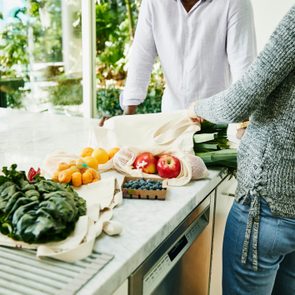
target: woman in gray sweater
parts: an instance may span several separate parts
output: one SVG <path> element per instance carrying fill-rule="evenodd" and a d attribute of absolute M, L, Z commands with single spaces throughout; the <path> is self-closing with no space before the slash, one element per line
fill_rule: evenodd
<path fill-rule="evenodd" d="M 250 123 L 241 141 L 238 152 L 238 163 L 236 199 L 228 217 L 224 238 L 223 253 L 223 295 L 234 294 L 241 294 L 262 295 L 272 294 L 295 295 L 295 289 L 295 4 L 282 20 L 272 35 L 268 43 L 256 60 L 241 78 L 228 89 L 210 98 L 197 101 L 189 111 L 197 118 L 203 118 L 212 122 L 221 123 L 239 122 L 250 117 Z"/>

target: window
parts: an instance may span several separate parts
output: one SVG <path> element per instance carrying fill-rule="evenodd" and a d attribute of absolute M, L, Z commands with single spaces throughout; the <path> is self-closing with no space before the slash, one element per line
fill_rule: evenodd
<path fill-rule="evenodd" d="M 136 25 L 140 3 L 139 0 L 11 0 L 0 0 L 0 106 L 4 107 L 21 108 L 31 111 L 42 112 L 46 111 L 76 116 L 96 117 L 106 115 L 117 115 L 122 113 L 119 103 L 119 96 L 126 79 L 126 64 Z M 163 76 L 158 62 L 152 76 L 148 97 L 145 102 L 138 110 L 142 113 L 159 111 L 163 87 Z"/>
<path fill-rule="evenodd" d="M 81 24 L 81 5 L 80 0 L 65 1 L 67 0 L 14 0 L 6 1 L 0 0 L 1 23 L 0 32 L 0 84 L 1 106 L 21 108 L 31 111 L 50 111 L 78 115 L 82 115 L 82 47 Z"/>

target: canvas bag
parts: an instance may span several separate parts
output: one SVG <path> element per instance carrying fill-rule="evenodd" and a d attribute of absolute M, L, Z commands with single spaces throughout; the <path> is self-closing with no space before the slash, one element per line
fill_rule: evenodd
<path fill-rule="evenodd" d="M 128 116 L 120 116 L 114 117 L 106 121 L 104 127 L 96 127 L 92 132 L 92 138 L 90 141 L 90 146 L 100 146 L 109 148 L 120 145 L 121 149 L 113 159 L 103 165 L 99 165 L 99 170 L 102 172 L 112 168 L 126 175 L 140 177 L 160 177 L 156 175 L 146 174 L 139 170 L 133 169 L 132 165 L 137 155 L 142 152 L 149 151 L 155 155 L 168 154 L 172 154 L 181 160 L 181 171 L 178 177 L 173 179 L 169 179 L 168 184 L 176 186 L 184 185 L 192 179 L 198 179 L 206 177 L 208 173 L 206 166 L 200 158 L 194 156 L 193 145 L 193 134 L 200 130 L 200 125 L 193 122 L 188 116 L 186 111 L 176 111 L 178 112 L 164 113 L 144 114 Z"/>
<path fill-rule="evenodd" d="M 160 113 L 144 114 L 115 116 L 106 121 L 103 127 L 95 127 L 91 133 L 90 142 L 92 145 L 99 146 L 106 148 L 111 148 L 115 146 L 129 146 L 137 148 L 171 150 L 177 150 L 194 154 L 193 153 L 193 134 L 200 130 L 200 125 L 195 123 L 188 117 L 187 112 L 185 110 L 181 111 L 166 113 Z"/>

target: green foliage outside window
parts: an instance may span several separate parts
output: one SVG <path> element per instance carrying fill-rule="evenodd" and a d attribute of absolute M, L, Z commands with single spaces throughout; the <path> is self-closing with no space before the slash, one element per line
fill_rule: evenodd
<path fill-rule="evenodd" d="M 101 1 L 96 6 L 97 62 L 96 60 L 97 72 L 97 79 L 101 88 L 97 93 L 97 108 L 99 116 L 108 115 L 106 116 L 122 114 L 122 111 L 119 105 L 119 95 L 126 79 L 126 71 L 125 66 L 127 61 L 126 56 L 132 42 L 133 34 L 135 30 L 135 24 L 137 20 L 140 1 L 132 0 L 110 0 L 108 1 Z M 164 83 L 163 75 L 158 62 L 154 68 L 152 75 L 147 97 L 144 103 L 138 107 L 138 113 L 160 112 L 161 108 L 161 98 L 163 93 Z"/>
<path fill-rule="evenodd" d="M 21 77 L 27 81 L 30 62 L 38 62 L 45 63 L 62 61 L 62 47 L 61 0 L 24 0 L 25 5 L 17 13 L 14 22 L 5 25 L 4 29 L 0 31 L 0 80 L 6 77 Z M 126 57 L 131 44 L 138 15 L 140 0 L 101 0 L 96 3 L 96 71 L 98 87 L 97 96 L 97 109 L 99 115 L 114 115 L 122 113 L 119 104 L 119 94 L 124 85 L 126 77 Z M 68 78 L 61 72 L 53 80 L 57 82 L 57 86 L 48 89 L 50 100 L 54 105 L 61 105 L 80 104 L 82 96 L 81 79 Z M 137 108 L 140 113 L 160 111 L 160 107 L 163 90 L 163 75 L 157 63 L 152 75 L 147 98 L 144 103 Z M 40 15 L 41 11 L 45 12 L 50 20 L 50 26 L 45 27 Z M 10 98 L 10 106 L 19 106 L 20 95 L 16 92 L 16 99 Z M 81 15 L 78 11 L 76 15 L 77 20 L 73 23 L 73 27 L 81 25 Z M 28 35 L 33 43 L 33 52 L 29 52 Z M 76 29 L 80 32 L 80 26 Z"/>
<path fill-rule="evenodd" d="M 70 79 L 66 77 L 61 76 L 54 81 L 58 84 L 55 86 L 49 87 L 47 91 L 48 91 L 49 95 L 49 101 L 54 105 L 61 105 L 65 106 L 70 105 L 78 105 L 82 104 L 82 89 L 81 78 L 72 78 Z"/>
<path fill-rule="evenodd" d="M 124 69 L 126 62 L 126 52 L 131 42 L 133 36 L 130 30 L 130 21 L 128 17 L 128 6 L 132 13 L 132 22 L 137 16 L 137 9 L 135 1 L 130 2 L 125 0 L 117 1 L 102 1 L 96 5 L 96 47 L 97 53 L 96 68 L 97 78 L 100 86 L 104 86 L 107 84 L 112 83 L 116 88 L 122 85 L 126 77 L 126 72 Z"/>
<path fill-rule="evenodd" d="M 97 91 L 97 110 L 99 117 L 107 116 L 111 116 L 122 115 L 123 112 L 119 105 L 118 100 L 120 94 L 120 90 L 115 88 L 103 88 Z M 149 113 L 160 112 L 161 108 L 161 100 L 160 98 L 162 93 L 154 93 L 152 90 L 147 96 L 146 100 L 142 104 L 138 106 L 137 113 L 141 114 L 145 113 Z"/>
<path fill-rule="evenodd" d="M 3 25 L 0 29 L 0 95 L 5 98 L 4 106 L 15 108 L 23 107 L 22 99 L 28 90 L 23 90 L 24 82 L 29 81 L 29 71 L 32 63 L 41 62 L 41 63 L 62 61 L 62 52 L 61 0 L 24 0 L 24 5 L 17 10 L 12 18 Z M 40 14 L 40 9 L 47 12 L 47 17 L 50 21 L 50 26 L 45 28 L 42 24 Z M 33 51 L 30 47 L 29 43 L 33 44 Z M 4 18 L 1 14 L 0 18 Z M 20 83 L 23 86 L 19 87 Z"/>
<path fill-rule="evenodd" d="M 29 35 L 31 29 L 32 35 L 33 51 L 31 54 L 34 62 L 56 62 L 62 60 L 62 36 L 61 13 L 61 0 L 24 0 L 24 6 L 16 11 L 13 20 L 6 23 L 0 31 L 0 76 L 2 79 L 8 77 L 23 77 L 27 76 L 30 61 L 29 58 Z M 46 12 L 50 26 L 46 27 L 42 25 L 40 14 L 40 9 Z"/>
<path fill-rule="evenodd" d="M 29 61 L 28 62 L 27 45 L 27 25 L 23 18 L 25 11 L 23 10 L 18 10 L 15 15 L 14 21 L 6 24 L 0 31 L 0 78 L 3 79 L 14 77 L 20 77 L 24 78 L 26 74 Z"/>
<path fill-rule="evenodd" d="M 61 0 L 25 0 L 30 2 L 30 8 L 28 12 L 30 19 L 30 24 L 32 28 L 33 36 L 33 52 L 34 62 L 55 62 L 62 61 L 62 21 Z M 43 16 L 39 15 L 44 12 Z M 47 19 L 47 24 L 45 19 Z"/>

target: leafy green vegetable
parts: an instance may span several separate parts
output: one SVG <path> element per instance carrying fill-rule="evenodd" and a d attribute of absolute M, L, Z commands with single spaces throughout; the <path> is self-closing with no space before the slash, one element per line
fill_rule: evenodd
<path fill-rule="evenodd" d="M 214 166 L 218 166 L 227 167 L 236 170 L 237 166 L 237 152 L 235 149 L 231 149 L 227 137 L 227 124 L 214 124 L 207 121 L 204 121 L 201 126 L 201 130 L 194 135 L 194 150 L 196 155 L 202 158 L 207 167 Z"/>
<path fill-rule="evenodd" d="M 60 240 L 64 239 L 72 232 L 79 217 L 86 214 L 86 202 L 68 185 L 57 183 L 40 176 L 36 177 L 31 183 L 27 180 L 25 172 L 16 170 L 17 166 L 13 164 L 10 169 L 3 167 L 2 171 L 4 175 L 0 177 L 0 232 L 16 240 L 20 240 L 29 243 L 41 243 Z"/>

